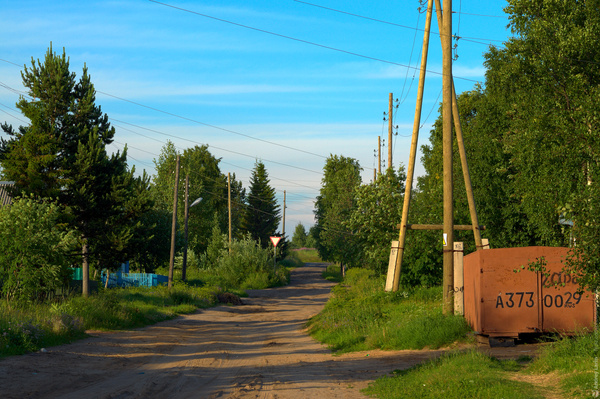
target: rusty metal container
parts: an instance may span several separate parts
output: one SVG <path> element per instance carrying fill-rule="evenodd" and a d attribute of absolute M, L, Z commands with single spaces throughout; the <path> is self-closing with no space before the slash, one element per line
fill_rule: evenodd
<path fill-rule="evenodd" d="M 517 338 L 520 334 L 540 332 L 560 332 L 568 334 L 585 328 L 592 330 L 596 321 L 596 296 L 588 291 L 578 294 L 579 285 L 570 275 L 566 275 L 562 271 L 569 249 L 556 247 L 522 247 L 479 250 L 464 257 L 464 299 L 465 317 L 472 327 L 477 333 L 491 337 L 510 337 Z M 529 271 L 527 265 L 543 256 L 545 260 L 546 273 Z"/>

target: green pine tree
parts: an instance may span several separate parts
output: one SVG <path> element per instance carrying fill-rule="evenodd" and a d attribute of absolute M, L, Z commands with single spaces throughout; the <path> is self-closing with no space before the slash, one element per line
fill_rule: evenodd
<path fill-rule="evenodd" d="M 105 147 L 112 142 L 115 132 L 108 122 L 108 118 L 95 103 L 95 90 L 85 66 L 78 82 L 74 73 L 69 72 L 69 62 L 64 51 L 60 57 L 50 47 L 43 62 L 32 60 L 31 67 L 26 67 L 22 73 L 24 86 L 29 89 L 28 96 L 21 96 L 17 104 L 18 109 L 30 120 L 30 125 L 16 130 L 5 124 L 1 127 L 11 138 L 0 143 L 0 160 L 4 178 L 15 181 L 18 192 L 31 193 L 40 198 L 50 197 L 58 199 L 73 226 L 80 234 L 82 245 L 84 285 L 83 294 L 88 295 L 87 282 L 90 256 L 104 267 L 114 267 L 116 262 L 125 260 L 125 256 L 133 250 L 130 242 L 140 227 L 139 218 L 151 205 L 148 189 L 148 180 L 146 176 L 134 178 L 134 170 L 128 170 L 125 151 L 109 156 Z"/>
<path fill-rule="evenodd" d="M 271 187 L 267 172 L 264 165 L 261 161 L 257 161 L 251 175 L 250 182 L 250 188 L 248 196 L 248 206 L 245 213 L 245 228 L 251 235 L 254 240 L 260 241 L 262 247 L 267 248 L 270 243 L 269 237 L 275 235 L 280 221 L 280 207 L 277 203 L 275 189 Z"/>

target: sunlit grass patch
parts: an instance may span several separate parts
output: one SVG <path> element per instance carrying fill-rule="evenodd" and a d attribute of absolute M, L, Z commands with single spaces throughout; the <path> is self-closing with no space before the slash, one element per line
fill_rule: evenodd
<path fill-rule="evenodd" d="M 320 258 L 317 250 L 315 249 L 301 249 L 297 250 L 289 251 L 295 253 L 303 263 L 317 263 L 322 262 L 321 258 Z"/>
<path fill-rule="evenodd" d="M 526 366 L 514 361 L 499 361 L 474 350 L 465 352 L 454 352 L 443 355 L 439 358 L 406 370 L 397 370 L 393 376 L 380 378 L 363 391 L 369 395 L 379 398 L 434 398 L 461 399 L 466 398 L 499 399 L 544 398 L 545 396 L 538 391 L 534 385 L 523 381 L 518 381 L 511 379 L 511 375 Z"/>
<path fill-rule="evenodd" d="M 310 320 L 309 325 L 311 333 L 315 338 L 327 344 L 335 352 L 345 352 L 377 348 L 384 349 L 408 349 L 437 348 L 449 345 L 457 341 L 465 340 L 470 329 L 462 316 L 442 316 L 441 301 L 441 288 L 418 288 L 392 293 L 383 291 L 384 279 L 375 277 L 371 271 L 364 269 L 349 269 L 345 280 L 333 289 L 332 296 L 321 313 Z"/>

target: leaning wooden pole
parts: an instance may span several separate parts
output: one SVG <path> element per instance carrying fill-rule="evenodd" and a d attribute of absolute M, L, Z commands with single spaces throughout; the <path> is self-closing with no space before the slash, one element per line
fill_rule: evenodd
<path fill-rule="evenodd" d="M 422 53 L 419 83 L 413 128 L 409 161 L 405 186 L 405 190 L 400 230 L 399 235 L 399 242 L 397 255 L 394 270 L 388 270 L 388 277 L 386 283 L 386 291 L 392 290 L 396 292 L 399 288 L 401 269 L 404 248 L 406 236 L 406 226 L 408 218 L 415 166 L 422 107 L 429 43 L 431 20 L 432 16 L 433 0 L 429 0 L 427 8 L 425 31 L 423 41 Z"/>
<path fill-rule="evenodd" d="M 443 165 L 443 288 L 443 314 L 453 314 L 453 286 L 454 282 L 453 257 L 453 244 L 454 240 L 453 233 L 453 170 L 452 97 L 452 52 L 451 43 L 452 13 L 452 0 L 444 0 L 443 7 L 443 30 L 441 31 L 443 54 Z"/>
<path fill-rule="evenodd" d="M 472 187 L 464 143 L 459 111 L 458 108 L 457 98 L 454 84 L 452 84 L 452 112 L 458 147 L 465 185 L 472 226 L 476 248 L 478 250 L 483 248 L 480 229 Z M 439 31 L 442 32 L 443 17 L 440 2 L 440 0 L 435 0 L 436 11 Z M 442 47 L 444 44 L 443 39 L 442 41 Z"/>

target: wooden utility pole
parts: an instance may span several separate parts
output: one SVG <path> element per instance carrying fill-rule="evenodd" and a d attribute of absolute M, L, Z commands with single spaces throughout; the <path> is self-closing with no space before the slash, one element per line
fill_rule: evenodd
<path fill-rule="evenodd" d="M 380 176 L 381 172 L 381 136 L 378 136 L 378 173 Z"/>
<path fill-rule="evenodd" d="M 285 237 L 285 228 L 286 210 L 286 190 L 284 190 L 283 203 L 283 209 L 282 228 L 282 237 Z"/>
<path fill-rule="evenodd" d="M 393 122 L 393 93 L 389 93 L 389 109 L 388 122 L 389 120 L 388 127 L 388 162 L 387 169 L 391 169 L 392 167 L 392 150 Z"/>
<path fill-rule="evenodd" d="M 82 242 L 83 240 L 82 249 L 82 296 L 87 298 L 89 295 L 89 248 L 87 238 L 82 234 Z M 109 274 L 107 271 L 106 282 L 108 283 Z"/>
<path fill-rule="evenodd" d="M 182 281 L 186 281 L 187 252 L 188 246 L 188 219 L 189 215 L 188 196 L 189 181 L 189 177 L 187 174 L 185 179 L 185 183 L 184 216 L 184 247 L 182 265 Z"/>
<path fill-rule="evenodd" d="M 453 287 L 454 281 L 453 258 L 453 244 L 454 240 L 453 231 L 453 179 L 452 114 L 452 48 L 451 44 L 452 14 L 452 0 L 444 0 L 443 7 L 443 31 L 441 32 L 443 47 L 443 149 L 443 272 L 443 314 L 453 314 L 454 309 L 453 302 Z"/>
<path fill-rule="evenodd" d="M 232 235 L 232 217 L 231 196 L 231 182 L 230 173 L 228 173 L 228 234 L 229 250 L 231 253 Z"/>
<path fill-rule="evenodd" d="M 385 288 L 388 291 L 398 291 L 400 274 L 407 229 L 423 229 L 430 230 L 434 229 L 443 230 L 443 236 L 446 240 L 446 244 L 450 245 L 452 241 L 447 241 L 449 235 L 446 231 L 448 224 L 438 225 L 408 225 L 408 216 L 416 156 L 419 126 L 421 113 L 423 89 L 432 11 L 433 7 L 433 0 L 428 0 L 427 17 L 423 45 L 421 71 L 411 146 L 410 158 L 408 167 L 402 216 L 402 222 L 398 226 L 400 233 L 397 249 L 396 263 L 390 262 Z M 485 249 L 485 240 L 481 238 L 480 231 L 486 228 L 483 226 L 479 226 L 477 216 L 462 133 L 454 84 L 451 89 L 452 109 L 451 113 L 455 128 L 469 206 L 472 222 L 472 226 L 462 225 L 454 225 L 449 230 L 473 230 L 477 249 Z M 443 53 L 451 60 L 451 36 L 444 29 L 445 23 L 440 0 L 435 0 L 435 5 L 442 44 Z M 444 155 L 444 175 L 446 178 L 446 155 Z M 445 187 L 444 195 L 449 194 L 450 200 L 453 196 Z M 449 75 L 444 70 L 444 79 Z M 444 245 L 444 256 L 448 249 Z M 444 123 L 444 133 L 448 130 Z M 452 287 L 445 287 L 445 292 Z M 449 216 L 445 210 L 444 216 Z M 450 150 L 450 164 L 452 154 Z M 449 80 L 452 82 L 452 75 Z M 443 202 L 446 204 L 446 197 Z"/>
<path fill-rule="evenodd" d="M 479 223 L 474 198 L 464 143 L 459 111 L 458 109 L 457 98 L 454 85 L 452 83 L 452 112 L 457 141 L 457 145 L 459 153 L 467 197 L 473 229 L 474 237 L 477 250 L 483 249 L 481 234 L 479 227 Z M 440 0 L 435 0 L 435 4 L 439 31 L 442 32 L 443 28 L 443 14 L 440 3 Z M 442 39 L 442 48 L 445 44 Z M 440 39 L 444 38 L 440 35 Z"/>
<path fill-rule="evenodd" d="M 174 193 L 173 211 L 172 226 L 171 243 L 170 258 L 170 262 L 168 280 L 168 288 L 172 288 L 174 267 L 175 247 L 176 232 L 177 214 L 178 190 L 179 177 L 179 173 L 180 157 L 178 153 L 176 160 L 175 178 Z"/>
<path fill-rule="evenodd" d="M 408 219 L 408 215 L 412 190 L 418 142 L 418 138 L 422 108 L 423 96 L 426 72 L 431 21 L 432 16 L 433 0 L 429 0 L 427 8 L 425 30 L 423 41 L 420 74 L 415 115 L 413 127 L 410 154 L 405 185 L 405 190 L 400 231 L 399 236 L 399 245 L 395 265 L 393 265 L 393 270 L 388 270 L 388 274 L 385 288 L 388 292 L 389 290 L 398 291 L 400 280 L 401 267 L 406 237 L 406 226 Z"/>

